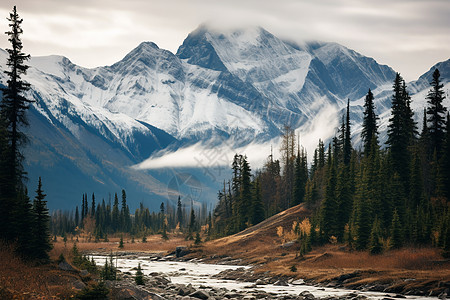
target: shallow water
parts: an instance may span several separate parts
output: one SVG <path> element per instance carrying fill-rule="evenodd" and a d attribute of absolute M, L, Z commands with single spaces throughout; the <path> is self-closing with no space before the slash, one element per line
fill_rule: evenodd
<path fill-rule="evenodd" d="M 271 284 L 254 286 L 254 283 L 212 278 L 212 276 L 217 274 L 225 270 L 243 268 L 251 268 L 247 266 L 208 264 L 192 261 L 188 262 L 166 261 L 156 260 L 152 257 L 141 256 L 137 258 L 114 258 L 114 262 L 117 266 L 118 270 L 125 272 L 135 273 L 135 269 L 140 262 L 143 273 L 147 275 L 154 272 L 161 273 L 170 278 L 171 282 L 177 284 L 191 284 L 195 287 L 204 286 L 218 288 L 226 288 L 227 290 L 246 291 L 261 291 L 279 294 L 290 294 L 297 295 L 304 291 L 310 291 L 315 297 L 340 296 L 346 295 L 352 292 L 366 296 L 372 299 L 382 299 L 386 297 L 392 297 L 396 295 L 377 292 L 365 292 L 345 289 L 317 287 L 303 284 L 299 285 L 289 284 L 289 286 L 276 286 Z M 106 258 L 110 261 L 108 256 L 92 256 L 97 264 L 103 266 Z M 437 297 L 406 296 L 407 299 L 427 300 L 438 299 Z"/>

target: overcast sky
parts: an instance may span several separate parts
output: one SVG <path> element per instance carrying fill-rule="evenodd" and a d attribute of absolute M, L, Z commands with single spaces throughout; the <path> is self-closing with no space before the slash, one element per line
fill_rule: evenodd
<path fill-rule="evenodd" d="M 23 50 L 33 56 L 56 54 L 67 56 L 72 62 L 85 67 L 93 67 L 113 64 L 122 58 L 142 41 L 153 41 L 161 48 L 175 52 L 187 35 L 202 23 L 214 21 L 222 26 L 260 26 L 279 37 L 299 41 L 319 40 L 336 42 L 376 59 L 379 63 L 391 66 L 408 80 L 414 80 L 436 63 L 450 58 L 450 0 L 444 0 L 284 0 L 80 0 L 74 1 L 62 0 L 1 0 L 0 5 L 0 33 L 8 30 L 6 18 L 15 4 L 24 21 Z M 0 38 L 0 48 L 9 47 L 6 35 Z"/>

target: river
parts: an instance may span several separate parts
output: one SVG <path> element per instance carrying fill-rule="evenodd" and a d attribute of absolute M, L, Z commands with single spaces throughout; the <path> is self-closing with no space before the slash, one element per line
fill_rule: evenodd
<path fill-rule="evenodd" d="M 298 295 L 306 290 L 311 293 L 317 298 L 323 298 L 332 296 L 337 297 L 345 296 L 353 292 L 359 295 L 363 295 L 371 299 L 395 298 L 396 294 L 388 294 L 379 292 L 363 291 L 356 291 L 345 289 L 314 286 L 303 284 L 302 280 L 293 281 L 289 282 L 288 286 L 280 286 L 272 284 L 255 285 L 255 283 L 232 280 L 227 280 L 219 279 L 212 277 L 223 271 L 241 268 L 249 269 L 249 266 L 244 266 L 202 263 L 194 260 L 190 261 L 176 261 L 160 259 L 153 256 L 138 256 L 114 257 L 114 262 L 120 272 L 135 274 L 135 269 L 140 262 L 144 275 L 148 275 L 152 273 L 158 273 L 168 277 L 173 284 L 190 284 L 194 287 L 199 287 L 224 288 L 228 290 L 245 291 L 261 291 L 283 295 Z M 108 256 L 98 255 L 92 255 L 98 266 L 103 266 Z M 426 300 L 439 299 L 436 297 L 410 296 L 404 296 L 408 299 Z"/>

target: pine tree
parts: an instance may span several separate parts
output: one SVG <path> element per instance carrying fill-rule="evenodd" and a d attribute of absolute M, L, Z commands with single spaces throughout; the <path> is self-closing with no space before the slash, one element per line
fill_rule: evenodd
<path fill-rule="evenodd" d="M 129 231 L 130 223 L 131 221 L 129 213 L 127 213 L 128 210 L 127 203 L 126 197 L 127 199 L 126 193 L 124 189 L 122 189 L 122 203 L 120 215 L 121 223 L 121 231 L 125 232 Z"/>
<path fill-rule="evenodd" d="M 119 203 L 117 193 L 115 193 L 114 200 L 113 208 L 112 213 L 112 227 L 114 232 L 118 231 L 120 226 L 120 220 Z"/>
<path fill-rule="evenodd" d="M 320 223 L 320 228 L 324 235 L 327 240 L 331 236 L 337 237 L 338 233 L 338 215 L 337 217 L 338 210 L 338 206 L 336 194 L 336 185 L 337 181 L 335 164 L 331 163 L 328 175 L 328 183 L 326 187 L 325 197 L 323 201 L 321 206 Z"/>
<path fill-rule="evenodd" d="M 79 225 L 79 219 L 80 219 L 78 206 L 76 206 L 75 215 L 75 226 L 78 227 Z"/>
<path fill-rule="evenodd" d="M 375 112 L 374 97 L 370 89 L 369 89 L 368 93 L 365 98 L 364 109 L 364 113 L 361 136 L 363 141 L 364 149 L 363 151 L 365 156 L 368 157 L 372 151 L 371 147 L 373 142 L 372 141 L 374 138 L 377 142 L 378 129 L 377 124 L 378 117 Z"/>
<path fill-rule="evenodd" d="M 91 213 L 90 213 L 92 217 L 95 217 L 95 213 L 97 213 L 95 211 L 96 207 L 95 196 L 93 192 L 92 196 L 91 211 Z"/>
<path fill-rule="evenodd" d="M 195 213 L 193 208 L 193 204 L 191 204 L 191 210 L 190 217 L 189 230 L 188 237 L 189 239 L 193 239 L 193 237 L 192 235 L 196 228 L 196 218 Z"/>
<path fill-rule="evenodd" d="M 27 222 L 31 225 L 32 219 L 23 220 L 18 220 L 19 216 L 13 213 L 18 211 L 19 202 L 27 197 L 21 194 L 25 191 L 23 182 L 25 173 L 22 165 L 24 157 L 20 150 L 21 146 L 25 144 L 26 138 L 21 129 L 28 124 L 25 113 L 32 101 L 26 98 L 23 94 L 29 90 L 29 84 L 22 80 L 21 76 L 26 74 L 28 67 L 25 63 L 30 57 L 22 52 L 23 45 L 20 36 L 23 32 L 21 25 L 24 20 L 19 17 L 15 5 L 8 19 L 11 30 L 5 33 L 9 36 L 9 41 L 11 44 L 11 49 L 6 49 L 8 54 L 7 67 L 10 69 L 5 71 L 7 78 L 7 86 L 1 90 L 3 94 L 0 110 L 2 149 L 0 164 L 2 175 L 0 202 L 0 237 L 5 239 L 11 241 L 17 238 L 17 230 L 13 227 L 15 222 Z M 31 215 L 30 210 L 26 214 Z"/>
<path fill-rule="evenodd" d="M 283 177 L 282 184 L 283 186 L 281 190 L 282 195 L 282 199 L 281 208 L 286 209 L 292 206 L 292 192 L 294 181 L 294 169 L 295 149 L 296 141 L 295 136 L 295 132 L 290 126 L 286 125 L 284 127 L 281 144 L 280 151 L 282 159 L 281 160 L 283 164 Z"/>
<path fill-rule="evenodd" d="M 254 183 L 253 195 L 252 208 L 252 212 L 251 221 L 252 225 L 256 225 L 257 224 L 264 220 L 264 208 L 261 197 L 260 181 L 258 177 Z"/>
<path fill-rule="evenodd" d="M 142 271 L 142 269 L 140 263 L 138 263 L 138 265 L 135 276 L 135 283 L 138 285 L 145 285 L 144 279 L 144 275 Z"/>
<path fill-rule="evenodd" d="M 345 133 L 344 138 L 345 136 L 343 147 L 343 161 L 346 166 L 349 165 L 351 157 L 352 149 L 351 142 L 351 138 L 350 117 L 350 103 L 349 105 L 350 100 L 348 99 L 346 115 L 345 129 Z"/>
<path fill-rule="evenodd" d="M 433 152 L 435 149 L 439 160 L 444 139 L 445 116 L 446 108 L 442 104 L 443 100 L 445 99 L 445 95 L 443 89 L 443 85 L 440 81 L 440 73 L 437 68 L 433 73 L 433 78 L 431 83 L 430 83 L 432 87 L 427 96 L 428 102 L 427 115 L 429 116 L 427 120 L 429 124 L 428 128 L 431 140 L 431 149 Z"/>
<path fill-rule="evenodd" d="M 409 186 L 410 170 L 410 152 L 409 148 L 412 144 L 416 130 L 412 111 L 410 107 L 410 98 L 406 90 L 406 86 L 402 77 L 397 72 L 393 87 L 394 91 L 392 101 L 391 118 L 389 119 L 388 130 L 388 138 L 387 142 L 390 152 L 393 168 L 399 175 L 403 184 L 403 188 L 405 192 Z"/>
<path fill-rule="evenodd" d="M 356 245 L 356 249 L 361 250 L 365 250 L 369 244 L 371 228 L 370 215 L 370 211 L 369 204 L 367 200 L 367 184 L 364 177 L 362 179 L 357 194 L 355 198 L 355 207 L 356 214 L 355 225 L 356 229 L 355 231 Z"/>
<path fill-rule="evenodd" d="M 238 208 L 239 208 L 238 213 L 238 223 L 240 231 L 246 228 L 247 224 L 250 220 L 250 212 L 252 200 L 251 185 L 251 170 L 246 158 L 247 157 L 242 157 L 241 179 L 241 183 L 239 203 Z"/>
<path fill-rule="evenodd" d="M 398 213 L 395 209 L 392 221 L 391 230 L 391 247 L 395 249 L 402 247 L 403 243 L 403 233 L 402 226 L 400 222 L 399 214 Z"/>
<path fill-rule="evenodd" d="M 372 228 L 370 236 L 369 248 L 370 254 L 380 254 L 383 250 L 383 245 L 381 241 L 382 234 L 381 230 L 380 223 L 377 217 L 375 217 Z"/>
<path fill-rule="evenodd" d="M 182 197 L 178 196 L 177 207 L 177 221 L 180 227 L 181 229 L 183 225 L 183 216 L 182 209 L 181 198 Z"/>
<path fill-rule="evenodd" d="M 337 236 L 339 240 L 342 240 L 345 225 L 349 222 L 351 211 L 352 213 L 353 195 L 351 188 L 350 171 L 349 166 L 341 166 L 337 179 L 336 193 L 337 201 L 337 212 L 338 216 L 337 221 L 338 234 Z"/>
<path fill-rule="evenodd" d="M 46 195 L 43 193 L 42 186 L 41 177 L 39 177 L 38 187 L 36 191 L 36 196 L 34 200 L 33 207 L 33 211 L 35 218 L 35 222 L 31 232 L 33 232 L 32 236 L 34 247 L 33 256 L 38 259 L 47 260 L 49 259 L 48 253 L 52 248 L 51 242 L 50 225 L 50 218 L 45 199 Z"/>

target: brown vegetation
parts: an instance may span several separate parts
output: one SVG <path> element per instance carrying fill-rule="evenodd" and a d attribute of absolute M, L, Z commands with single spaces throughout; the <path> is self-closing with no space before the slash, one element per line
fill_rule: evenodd
<path fill-rule="evenodd" d="M 309 216 L 309 211 L 300 205 L 291 208 L 237 234 L 206 243 L 195 255 L 200 256 L 211 261 L 216 261 L 226 256 L 259 266 L 257 271 L 262 272 L 270 271 L 273 275 L 282 275 L 320 282 L 330 282 L 342 275 L 358 272 L 358 276 L 343 284 L 348 287 L 354 287 L 365 284 L 376 283 L 395 285 L 399 285 L 398 290 L 404 292 L 410 289 L 423 289 L 430 291 L 450 284 L 450 261 L 442 258 L 440 250 L 435 248 L 417 248 L 413 247 L 388 251 L 380 255 L 371 255 L 367 252 L 351 251 L 344 245 L 329 245 L 318 247 L 303 257 L 298 256 L 300 245 L 295 242 L 295 237 L 292 233 L 293 222 L 300 222 Z M 292 272 L 292 265 L 296 268 L 297 272 Z"/>
<path fill-rule="evenodd" d="M 56 264 L 37 266 L 24 262 L 14 254 L 13 247 L 11 246 L 0 245 L 0 299 L 66 299 L 74 295 L 76 291 L 72 289 L 72 282 L 79 280 L 79 276 L 67 272 L 63 272 L 57 269 Z"/>
<path fill-rule="evenodd" d="M 80 252 L 84 252 L 97 251 L 101 252 L 132 251 L 156 253 L 165 253 L 170 251 L 174 251 L 177 246 L 186 246 L 192 244 L 192 241 L 186 241 L 183 235 L 177 234 L 169 234 L 169 239 L 167 240 L 162 239 L 160 235 L 147 236 L 147 242 L 144 243 L 140 240 L 136 238 L 133 244 L 131 237 L 127 235 L 123 235 L 124 248 L 120 249 L 119 247 L 120 235 L 109 237 L 109 242 L 99 241 L 100 242 L 88 241 L 87 239 L 79 238 L 77 243 L 75 237 L 73 241 L 70 237 L 65 244 L 62 238 L 58 237 L 50 254 L 52 259 L 57 259 L 61 252 L 67 257 L 70 257 L 73 245 L 75 241 Z"/>

